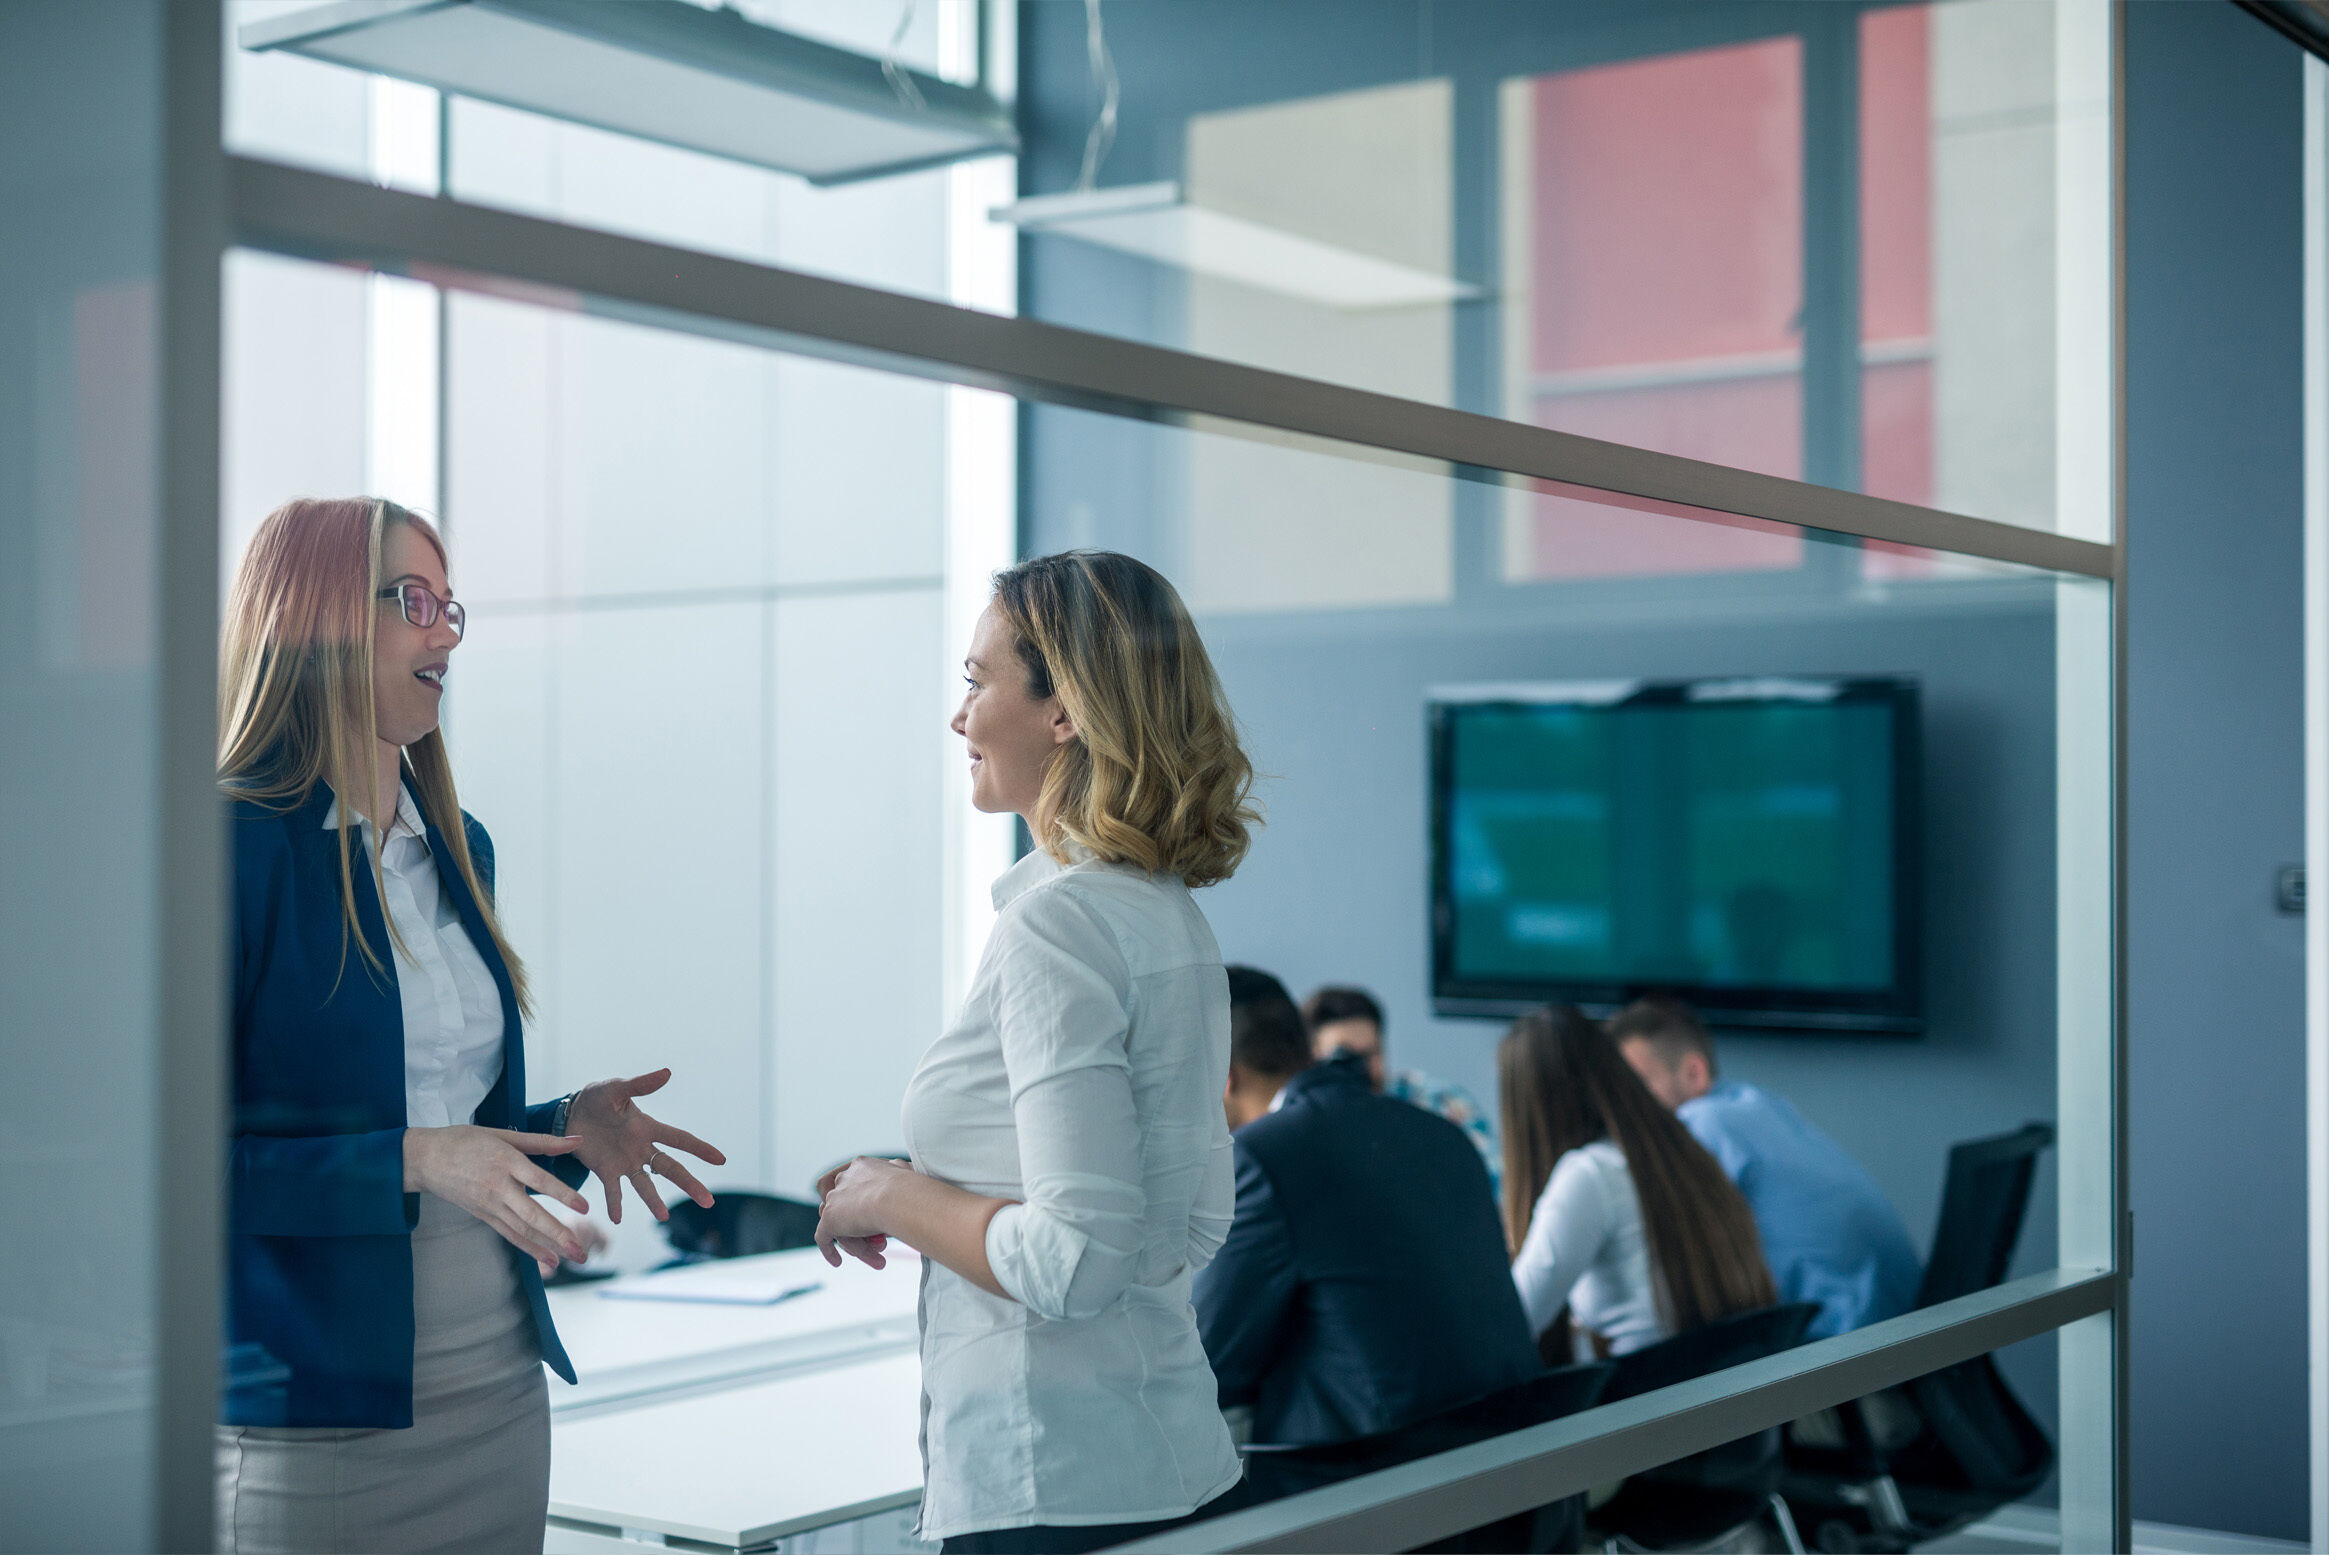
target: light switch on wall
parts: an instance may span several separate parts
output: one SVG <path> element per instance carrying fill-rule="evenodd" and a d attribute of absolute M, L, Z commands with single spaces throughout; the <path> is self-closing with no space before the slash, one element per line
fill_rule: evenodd
<path fill-rule="evenodd" d="M 2275 894 L 2276 909 L 2282 914 L 2302 916 L 2306 909 L 2306 871 L 2303 865 L 2284 865 L 2276 871 Z"/>

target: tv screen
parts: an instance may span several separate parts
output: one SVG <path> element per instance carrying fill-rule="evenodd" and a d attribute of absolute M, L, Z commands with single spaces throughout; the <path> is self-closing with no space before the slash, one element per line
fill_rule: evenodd
<path fill-rule="evenodd" d="M 1600 1015 L 1646 992 L 1667 992 L 1697 1005 L 1711 1024 L 1779 1029 L 1913 1032 L 1921 1029 L 1917 852 L 1918 690 L 1907 679 L 1749 679 L 1501 685 L 1438 691 L 1431 702 L 1434 1002 L 1440 1014 L 1509 1014 L 1547 1002 L 1574 1002 Z"/>

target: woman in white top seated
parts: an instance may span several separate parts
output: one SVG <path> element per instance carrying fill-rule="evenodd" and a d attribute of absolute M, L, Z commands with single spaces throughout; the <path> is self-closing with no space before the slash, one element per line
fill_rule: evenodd
<path fill-rule="evenodd" d="M 1207 654 L 1175 590 L 1142 562 L 1108 552 L 1079 552 L 1034 559 L 1002 574 L 969 648 L 967 696 L 950 726 L 966 740 L 976 807 L 1021 815 L 1038 847 L 994 883 L 997 919 L 958 1020 L 933 1044 L 907 1087 L 902 1114 L 912 1167 L 862 1157 L 824 1179 L 819 1242 L 834 1263 L 847 1251 L 878 1267 L 889 1236 L 921 1252 L 924 1492 L 919 1533 L 952 1553 L 1095 1550 L 1242 1502 L 1241 1472 L 1194 1319 L 1190 1281 L 1222 1244 L 1233 1217 L 1233 1160 L 1221 1103 L 1229 1056 L 1228 988 L 1216 942 L 1190 891 L 1228 878 L 1248 848 L 1250 769 Z"/>
<path fill-rule="evenodd" d="M 1572 1006 L 1552 1006 L 1521 1016 L 1503 1039 L 1498 1053 L 1505 1159 L 1503 1190 L 1507 1235 L 1516 1251 L 1512 1276 L 1541 1350 L 1549 1364 L 1624 1354 L 1730 1314 L 1771 1305 L 1777 1300 L 1748 1204 L 1714 1159 L 1643 1084 L 1599 1025 Z"/>

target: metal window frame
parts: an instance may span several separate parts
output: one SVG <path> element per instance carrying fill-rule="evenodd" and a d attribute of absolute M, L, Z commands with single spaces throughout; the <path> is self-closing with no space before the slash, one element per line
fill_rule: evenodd
<path fill-rule="evenodd" d="M 789 270 L 237 156 L 228 163 L 229 200 L 238 244 L 328 261 L 360 263 L 458 288 L 532 296 L 530 300 L 1012 394 L 1018 398 L 1158 421 L 1200 416 L 1438 462 L 1461 472 L 1543 479 L 1731 514 L 2103 579 L 2115 576 L 2110 545 L 1708 463 L 1022 318 L 1008 318 Z"/>
<path fill-rule="evenodd" d="M 158 1005 L 154 1070 L 157 1179 L 152 1291 L 158 1364 L 151 1422 L 154 1478 L 150 1525 L 156 1550 L 209 1549 L 214 1537 L 212 1435 L 218 1412 L 228 1114 L 226 924 L 228 849 L 215 774 L 221 435 L 222 260 L 228 240 L 223 123 L 222 0 L 170 0 L 161 10 L 162 210 L 156 386 L 159 444 L 154 572 L 157 868 Z"/>
<path fill-rule="evenodd" d="M 1125 1555 L 1188 1555 L 1208 1551 L 1331 1551 L 1406 1549 L 1623 1478 L 1628 1474 L 1739 1438 L 2112 1310 L 2121 1283 L 2110 1271 L 2057 1269 L 1777 1355 L 1398 1467 L 1117 1547 Z"/>
<path fill-rule="evenodd" d="M 300 257 L 361 265 L 467 289 L 1132 418 L 1325 439 L 1356 456 L 1430 461 L 1471 480 L 1536 479 L 2031 567 L 2108 585 L 2111 785 L 2109 1018 L 2063 1041 L 2062 1070 L 2083 1080 L 2062 1106 L 2108 1134 L 2108 1152 L 2065 1198 L 2063 1268 L 1696 1381 L 1130 1546 L 1142 1550 L 1407 1548 L 2050 1331 L 2063 1333 L 2063 1375 L 2080 1380 L 2081 1409 L 2063 1424 L 2065 1523 L 2089 1547 L 2128 1548 L 2126 1357 L 2130 1239 L 2127 1233 L 2123 929 L 2125 633 L 2122 116 L 2123 0 L 2111 0 L 2113 541 L 2101 543 L 1711 464 L 1021 318 L 1008 318 L 726 257 L 245 158 L 224 158 L 224 201 L 233 243 Z"/>

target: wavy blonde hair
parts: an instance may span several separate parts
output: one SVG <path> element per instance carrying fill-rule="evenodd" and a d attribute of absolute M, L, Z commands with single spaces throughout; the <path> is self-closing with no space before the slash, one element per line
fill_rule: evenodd
<path fill-rule="evenodd" d="M 377 730 L 372 674 L 385 533 L 394 525 L 409 525 L 445 559 L 443 541 L 427 520 L 393 503 L 372 498 L 294 499 L 267 516 L 244 552 L 226 605 L 219 680 L 219 782 L 227 796 L 281 812 L 306 805 L 320 782 L 343 800 L 362 795 L 369 814 L 386 815 L 371 753 Z M 525 970 L 502 933 L 490 896 L 474 868 L 441 729 L 404 748 L 404 767 L 504 962 L 522 1011 L 532 1011 Z M 342 907 L 342 967 L 351 940 L 374 972 L 386 963 L 364 936 L 354 889 L 354 825 L 336 828 Z M 377 900 L 384 901 L 379 853 L 366 851 Z M 389 940 L 404 949 L 391 922 Z"/>
<path fill-rule="evenodd" d="M 1107 551 L 1073 551 L 1030 560 L 997 575 L 993 606 L 1011 628 L 1035 700 L 1057 695 L 1077 730 L 1048 766 L 1030 826 L 1044 850 L 1065 863 L 1071 842 L 1101 860 L 1180 877 L 1193 888 L 1229 879 L 1248 850 L 1259 815 L 1249 798 L 1254 775 L 1207 651 L 1179 595 L 1162 575 L 1133 558 Z"/>

